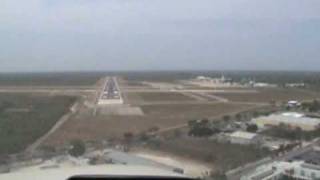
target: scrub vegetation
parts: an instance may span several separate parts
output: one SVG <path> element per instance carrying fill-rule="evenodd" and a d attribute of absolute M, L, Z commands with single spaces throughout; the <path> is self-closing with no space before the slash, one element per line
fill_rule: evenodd
<path fill-rule="evenodd" d="M 0 94 L 0 155 L 5 155 L 13 153 L 17 153 L 23 150 L 37 139 L 46 133 L 60 118 L 64 114 L 69 110 L 69 108 L 75 100 L 75 97 L 63 96 L 39 96 L 27 94 Z"/>

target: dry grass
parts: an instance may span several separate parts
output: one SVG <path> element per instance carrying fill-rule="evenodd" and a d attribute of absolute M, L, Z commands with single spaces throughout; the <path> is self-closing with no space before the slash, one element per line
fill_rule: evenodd
<path fill-rule="evenodd" d="M 145 116 L 97 116 L 93 117 L 87 113 L 80 114 L 72 118 L 58 130 L 56 131 L 54 135 L 50 137 L 48 142 L 55 144 L 65 143 L 72 139 L 79 138 L 86 140 L 99 140 L 113 138 L 121 138 L 125 132 L 130 132 L 139 133 L 157 125 L 160 128 L 165 128 L 179 125 L 187 123 L 189 120 L 198 118 L 213 117 L 244 110 L 252 106 L 243 105 L 221 104 L 208 105 L 207 103 L 202 105 L 164 105 L 142 106 L 143 111 L 145 112 Z"/>
<path fill-rule="evenodd" d="M 230 100 L 232 101 L 249 102 L 269 102 L 273 100 L 280 102 L 291 100 L 309 100 L 313 99 L 318 98 L 320 97 L 320 94 L 315 93 L 313 92 L 300 90 L 290 89 L 278 89 L 272 88 L 274 89 L 261 89 L 257 90 L 260 92 L 256 93 L 247 93 L 249 94 L 243 93 L 214 93 L 214 95 L 220 96 Z"/>
<path fill-rule="evenodd" d="M 222 170 L 232 169 L 250 162 L 253 162 L 266 156 L 270 154 L 269 153 L 260 149 L 258 149 L 253 146 L 248 146 L 226 143 L 220 143 L 210 140 L 206 139 L 194 138 L 176 138 L 171 138 L 166 139 L 162 140 L 159 140 L 153 143 L 149 143 L 148 147 L 155 150 L 172 154 L 177 156 L 190 158 L 194 160 L 202 161 L 212 165 L 213 169 L 224 169 Z"/>
<path fill-rule="evenodd" d="M 187 101 L 194 100 L 193 98 L 186 96 L 180 93 L 174 92 L 140 92 L 138 93 L 126 93 L 126 97 L 127 96 L 129 102 L 139 102 L 143 101 L 143 102 L 168 101 Z"/>
<path fill-rule="evenodd" d="M 171 104 L 165 105 L 156 105 L 142 106 L 143 111 L 150 116 L 151 115 L 157 117 L 164 117 L 166 118 L 171 117 L 175 118 L 177 117 L 190 119 L 199 118 L 203 118 L 205 117 L 210 118 L 210 117 L 228 113 L 243 109 L 248 108 L 248 106 L 222 103 L 218 103 L 216 104 L 193 104 L 169 105 Z"/>

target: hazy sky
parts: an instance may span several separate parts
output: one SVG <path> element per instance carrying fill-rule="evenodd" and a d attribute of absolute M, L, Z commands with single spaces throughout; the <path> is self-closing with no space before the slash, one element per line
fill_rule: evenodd
<path fill-rule="evenodd" d="M 223 70 L 227 69 L 256 70 L 320 70 L 320 0 L 0 0 L 0 71 L 42 71 L 85 70 L 138 70 L 191 69 Z"/>

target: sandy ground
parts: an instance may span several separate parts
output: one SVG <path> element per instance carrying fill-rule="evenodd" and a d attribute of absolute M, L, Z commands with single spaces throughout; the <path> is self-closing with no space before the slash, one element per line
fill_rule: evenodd
<path fill-rule="evenodd" d="M 196 161 L 193 160 L 175 156 L 160 152 L 149 151 L 145 150 L 138 150 L 134 152 L 131 152 L 135 155 L 148 159 L 152 160 L 156 162 L 164 164 L 170 166 L 179 167 L 183 169 L 184 169 L 184 173 L 189 176 L 196 177 L 201 177 L 209 174 L 211 170 L 211 169 L 208 164 L 206 164 Z"/>
<path fill-rule="evenodd" d="M 293 89 L 268 88 L 264 88 L 266 89 L 258 89 L 258 93 L 250 93 L 252 94 L 246 93 L 248 94 L 242 93 L 211 93 L 211 94 L 228 99 L 229 101 L 246 102 L 269 102 L 273 100 L 280 102 L 286 102 L 290 100 L 314 100 L 312 99 L 320 98 L 320 94 L 318 93 L 305 90 Z"/>
<path fill-rule="evenodd" d="M 0 174 L 0 179 L 3 180 L 33 180 L 60 180 L 67 179 L 73 176 L 78 175 L 87 175 L 98 176 L 96 175 L 105 176 L 103 175 L 110 176 L 152 176 L 181 177 L 182 175 L 168 171 L 163 170 L 152 167 L 140 166 L 117 165 L 113 165 L 107 164 L 108 165 L 89 166 L 67 167 L 63 167 L 55 168 L 55 167 L 47 169 L 43 169 L 36 167 L 27 168 L 22 171 L 11 173 Z"/>

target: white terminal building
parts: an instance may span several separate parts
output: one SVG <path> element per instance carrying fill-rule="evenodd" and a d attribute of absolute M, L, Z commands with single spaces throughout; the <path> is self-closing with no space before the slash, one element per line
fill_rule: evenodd
<path fill-rule="evenodd" d="M 308 151 L 293 157 L 294 158 L 287 161 L 276 161 L 259 166 L 254 169 L 250 172 L 242 176 L 239 180 L 277 180 L 282 179 L 283 176 L 299 180 L 311 180 L 320 179 L 320 151 L 317 149 L 313 149 Z"/>
<path fill-rule="evenodd" d="M 320 119 L 316 118 L 309 117 L 299 113 L 293 112 L 284 112 L 286 113 L 275 114 L 271 114 L 273 115 L 259 117 L 252 120 L 252 122 L 258 126 L 260 128 L 262 128 L 270 126 L 277 126 L 281 124 L 284 124 L 292 128 L 300 128 L 305 131 L 310 131 L 315 130 L 319 127 L 320 123 Z"/>
<path fill-rule="evenodd" d="M 281 161 L 278 161 L 258 167 L 251 173 L 244 176 L 242 176 L 240 180 L 276 180 L 281 179 L 282 176 L 285 176 L 297 179 L 298 180 L 314 180 L 318 178 L 320 178 L 320 167 L 319 165 L 309 164 L 302 161 L 287 162 Z"/>
<path fill-rule="evenodd" d="M 230 141 L 231 143 L 236 144 L 241 144 L 246 145 L 251 144 L 255 144 L 259 143 L 261 138 L 256 134 L 255 133 L 251 133 L 242 131 L 238 131 L 234 132 L 229 135 Z"/>

